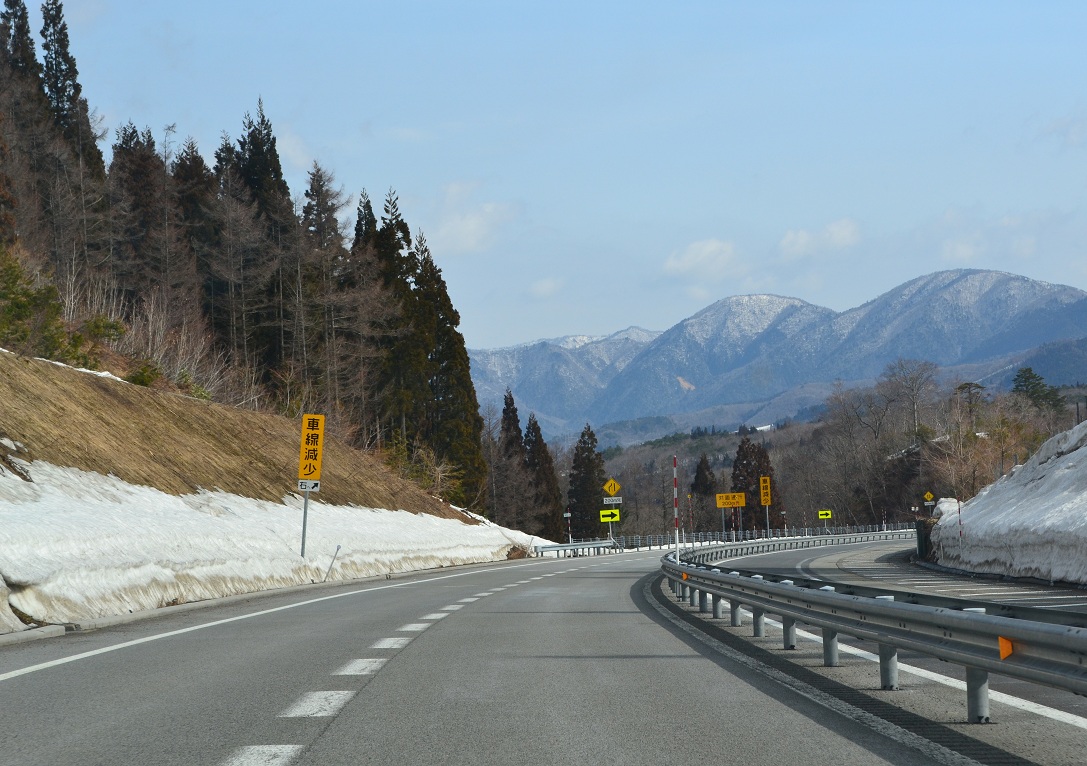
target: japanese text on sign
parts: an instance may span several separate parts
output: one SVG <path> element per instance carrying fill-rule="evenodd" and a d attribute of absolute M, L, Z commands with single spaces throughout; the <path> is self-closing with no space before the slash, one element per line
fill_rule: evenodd
<path fill-rule="evenodd" d="M 771 481 L 769 476 L 760 476 L 760 501 L 762 505 L 767 506 L 771 505 Z"/>
<path fill-rule="evenodd" d="M 323 449 L 323 435 L 325 415 L 305 414 L 302 419 L 302 428 L 298 480 L 320 481 Z"/>
<path fill-rule="evenodd" d="M 746 503 L 746 494 L 743 492 L 736 492 L 732 493 L 720 493 L 716 495 L 717 508 L 730 508 L 745 507 Z"/>

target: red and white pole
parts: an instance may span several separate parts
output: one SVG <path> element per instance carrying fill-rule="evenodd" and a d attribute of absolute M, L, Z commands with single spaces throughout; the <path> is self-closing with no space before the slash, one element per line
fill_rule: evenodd
<path fill-rule="evenodd" d="M 673 494 L 675 533 L 676 555 L 676 562 L 679 563 L 680 548 L 679 529 L 678 478 L 678 459 L 676 455 L 673 458 Z"/>

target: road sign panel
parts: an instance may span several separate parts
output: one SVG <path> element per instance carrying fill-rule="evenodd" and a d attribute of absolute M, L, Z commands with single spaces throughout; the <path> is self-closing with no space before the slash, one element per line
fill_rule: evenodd
<path fill-rule="evenodd" d="M 620 511 L 617 509 L 600 510 L 600 520 L 602 523 L 609 522 L 616 522 L 620 521 Z"/>
<path fill-rule="evenodd" d="M 926 491 L 926 492 L 923 496 L 926 501 L 932 501 L 935 497 L 930 491 Z"/>
<path fill-rule="evenodd" d="M 767 506 L 772 505 L 771 492 L 771 480 L 769 476 L 760 476 L 760 501 L 762 505 Z"/>
<path fill-rule="evenodd" d="M 325 415 L 305 414 L 302 418 L 302 428 L 298 480 L 319 481 L 321 477 L 321 470 L 324 440 L 323 435 Z"/>
<path fill-rule="evenodd" d="M 832 509 L 820 509 L 818 512 L 818 519 L 832 519 Z"/>
<path fill-rule="evenodd" d="M 608 505 L 614 505 L 622 503 L 622 497 L 618 496 L 613 497 L 603 497 L 603 504 Z"/>
<path fill-rule="evenodd" d="M 744 492 L 736 492 L 732 493 L 721 493 L 716 495 L 717 508 L 730 508 L 745 507 L 746 503 L 746 496 Z"/>
<path fill-rule="evenodd" d="M 621 486 L 614 478 L 610 478 L 603 486 L 604 491 L 610 496 L 614 496 L 621 490 Z"/>
<path fill-rule="evenodd" d="M 306 480 L 299 479 L 298 482 L 298 491 L 319 492 L 320 481 Z"/>

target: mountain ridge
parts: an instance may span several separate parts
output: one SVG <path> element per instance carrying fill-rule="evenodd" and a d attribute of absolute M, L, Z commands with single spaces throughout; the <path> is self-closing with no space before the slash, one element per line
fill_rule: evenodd
<path fill-rule="evenodd" d="M 570 336 L 495 350 L 469 350 L 479 401 L 498 407 L 508 386 L 521 412 L 535 412 L 546 435 L 575 433 L 587 420 L 595 427 L 662 417 L 677 424 L 699 417 L 721 416 L 735 420 L 716 423 L 731 428 L 760 412 L 788 418 L 813 405 L 812 398 L 838 381 L 851 386 L 873 381 L 896 358 L 915 358 L 937 363 L 947 374 L 983 377 L 1005 368 L 1043 344 L 1087 337 L 1087 291 L 993 270 L 959 269 L 936 272 L 912 279 L 856 307 L 839 312 L 796 298 L 773 295 L 725 296 L 659 334 L 633 327 L 607 336 Z"/>

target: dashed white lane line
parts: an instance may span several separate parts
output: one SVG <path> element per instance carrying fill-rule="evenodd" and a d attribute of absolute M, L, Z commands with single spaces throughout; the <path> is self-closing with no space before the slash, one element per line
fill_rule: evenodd
<path fill-rule="evenodd" d="M 442 612 L 443 611 L 449 612 L 459 610 L 463 608 L 464 604 L 452 604 L 442 608 Z"/>
<path fill-rule="evenodd" d="M 401 649 L 408 645 L 412 639 L 411 637 L 391 637 L 380 639 L 372 644 L 370 648 L 375 649 Z"/>
<path fill-rule="evenodd" d="M 480 599 L 477 597 L 469 597 L 463 598 L 458 600 L 458 604 L 459 603 L 465 604 L 474 602 Z"/>
<path fill-rule="evenodd" d="M 239 748 L 226 760 L 222 762 L 221 766 L 286 766 L 292 762 L 294 758 L 302 752 L 304 746 L 298 745 L 258 745 Z"/>
<path fill-rule="evenodd" d="M 436 612 L 424 616 L 419 619 L 426 620 L 439 620 L 444 618 L 448 616 L 449 612 Z"/>
<path fill-rule="evenodd" d="M 364 658 L 352 660 L 338 670 L 332 675 L 370 675 L 376 673 L 384 665 L 387 660 L 383 658 Z"/>
<path fill-rule="evenodd" d="M 430 627 L 430 623 L 410 623 L 398 628 L 398 632 L 420 632 L 425 630 Z"/>
<path fill-rule="evenodd" d="M 355 696 L 356 691 L 318 691 L 305 693 L 292 705 L 277 716 L 281 718 L 316 717 L 333 717 Z"/>

